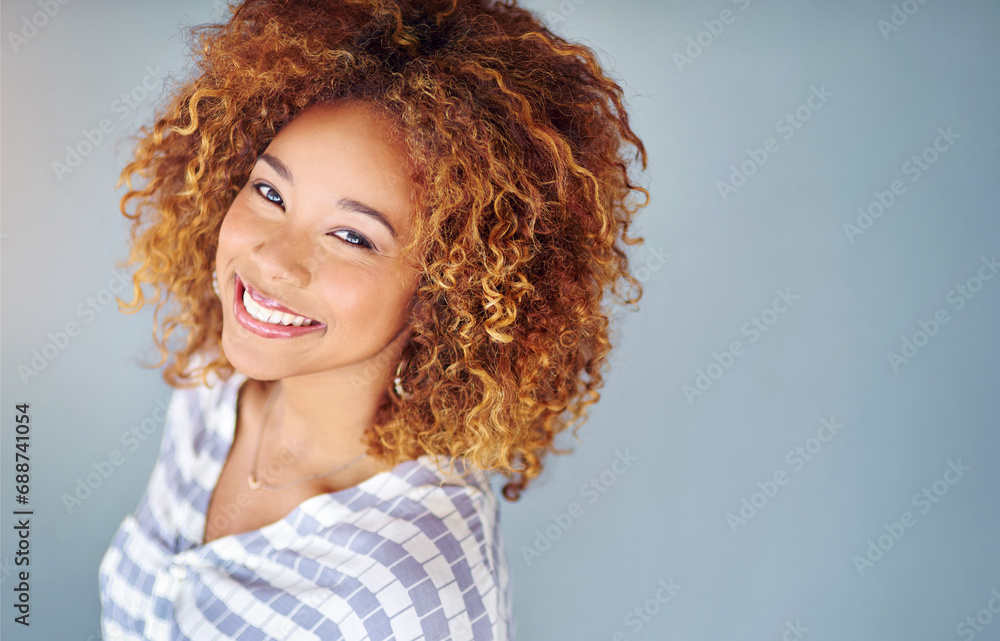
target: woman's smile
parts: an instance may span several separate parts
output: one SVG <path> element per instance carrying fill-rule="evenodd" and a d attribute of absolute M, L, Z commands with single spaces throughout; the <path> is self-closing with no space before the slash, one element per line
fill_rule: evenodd
<path fill-rule="evenodd" d="M 252 287 L 245 284 L 238 274 L 234 274 L 234 315 L 239 324 L 252 333 L 267 338 L 288 338 L 300 336 L 325 329 L 326 325 L 318 321 L 301 315 L 275 300 L 262 294 Z"/>

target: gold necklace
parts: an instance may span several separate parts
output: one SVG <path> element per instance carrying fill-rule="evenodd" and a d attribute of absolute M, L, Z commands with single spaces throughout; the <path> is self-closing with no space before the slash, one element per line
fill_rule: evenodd
<path fill-rule="evenodd" d="M 347 469 L 355 465 L 368 456 L 366 452 L 352 461 L 329 472 L 310 476 L 288 483 L 276 486 L 269 485 L 259 480 L 256 473 L 261 442 L 264 428 L 270 411 L 276 397 L 277 383 L 269 394 L 263 414 L 254 451 L 252 469 L 247 478 L 248 486 L 253 490 L 261 489 L 274 490 L 282 490 L 307 481 L 325 477 Z"/>

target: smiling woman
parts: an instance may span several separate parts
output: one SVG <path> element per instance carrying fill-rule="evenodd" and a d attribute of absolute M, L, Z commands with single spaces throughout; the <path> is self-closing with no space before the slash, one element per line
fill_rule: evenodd
<path fill-rule="evenodd" d="M 370 380 L 367 385 L 352 384 L 377 363 L 397 360 L 403 347 L 419 274 L 402 256 L 397 228 L 405 235 L 409 229 L 411 180 L 400 152 L 384 141 L 380 133 L 384 125 L 359 103 L 316 105 L 305 110 L 279 132 L 251 171 L 246 184 L 225 215 L 219 233 L 216 266 L 223 312 L 222 347 L 228 361 L 240 372 L 258 381 L 281 381 L 272 392 L 282 404 L 270 409 L 285 438 L 298 438 L 311 444 L 308 455 L 300 456 L 295 470 L 320 472 L 357 454 L 366 459 L 363 437 L 384 392 L 384 380 Z M 249 460 L 230 455 L 209 507 L 205 540 L 252 529 L 280 518 L 298 504 L 303 496 L 330 493 L 391 468 L 391 463 L 372 459 L 346 474 L 325 474 L 294 492 L 270 495 L 268 504 L 218 529 L 212 521 L 214 507 L 234 498 L 244 478 L 259 482 Z M 279 444 L 260 436 L 256 449 L 277 450 Z M 389 214 L 383 214 L 361 201 L 375 203 Z M 345 209 L 343 202 L 358 203 Z M 241 436 L 237 429 L 235 451 Z"/>
<path fill-rule="evenodd" d="M 556 37 L 517 4 L 482 0 L 368 1 L 249 0 L 234 9 L 229 23 L 197 28 L 200 74 L 179 86 L 152 128 L 144 129 L 122 177 L 129 187 L 121 205 L 132 226 L 133 311 L 151 300 L 165 315 L 154 328 L 166 380 L 175 387 L 159 458 L 139 508 L 124 519 L 100 566 L 102 625 L 106 639 L 513 639 L 512 586 L 489 472 L 508 477 L 503 494 L 512 502 L 539 472 L 557 434 L 586 419 L 586 408 L 597 401 L 611 344 L 603 300 L 609 292 L 630 304 L 642 295 L 622 247 L 642 240 L 629 237 L 631 184 L 622 146 L 631 143 L 645 168 L 645 149 L 628 125 L 619 86 L 604 76 L 590 51 Z"/>

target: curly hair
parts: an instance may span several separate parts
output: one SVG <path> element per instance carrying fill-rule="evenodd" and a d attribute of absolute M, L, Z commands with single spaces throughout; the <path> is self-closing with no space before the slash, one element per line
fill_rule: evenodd
<path fill-rule="evenodd" d="M 426 454 L 466 458 L 479 468 L 504 474 L 503 495 L 512 502 L 541 471 L 544 455 L 570 453 L 555 447 L 554 437 L 571 426 L 574 438 L 604 383 L 602 372 L 612 347 L 606 295 L 636 309 L 643 287 L 630 272 L 624 246 L 644 242 L 627 234 L 634 214 L 650 200 L 648 190 L 632 183 L 626 144 L 646 170 L 646 149 L 629 125 L 620 86 L 603 72 L 592 50 L 556 36 L 514 0 L 249 0 L 233 8 L 228 23 L 192 27 L 194 78 L 172 82 L 151 126 L 143 126 L 135 137 L 134 156 L 121 172 L 121 213 L 131 220 L 131 246 L 123 267 L 134 267 L 132 302 L 118 301 L 126 313 L 155 302 L 153 336 L 168 385 L 187 388 L 213 374 L 227 380 L 235 371 L 221 350 L 222 311 L 211 287 L 220 223 L 264 149 L 283 126 L 309 105 L 359 100 L 388 117 L 414 163 L 414 231 L 406 251 L 415 250 L 421 270 L 403 379 L 412 396 L 404 400 L 388 393 L 367 436 L 368 452 L 396 463 Z M 632 190 L 644 194 L 644 202 L 629 202 Z"/>

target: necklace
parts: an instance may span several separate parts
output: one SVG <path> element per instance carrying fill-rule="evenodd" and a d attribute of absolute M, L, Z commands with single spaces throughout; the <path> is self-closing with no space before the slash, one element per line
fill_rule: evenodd
<path fill-rule="evenodd" d="M 263 431 L 270 411 L 276 397 L 277 386 L 276 384 L 269 394 L 267 402 L 263 411 L 254 452 L 251 472 L 247 478 L 248 485 L 253 490 L 261 489 L 274 490 L 282 490 L 307 481 L 325 477 L 347 469 L 355 465 L 368 456 L 366 452 L 350 462 L 331 471 L 310 476 L 285 484 L 274 486 L 264 483 L 257 478 L 257 470 L 259 451 L 262 440 Z"/>

